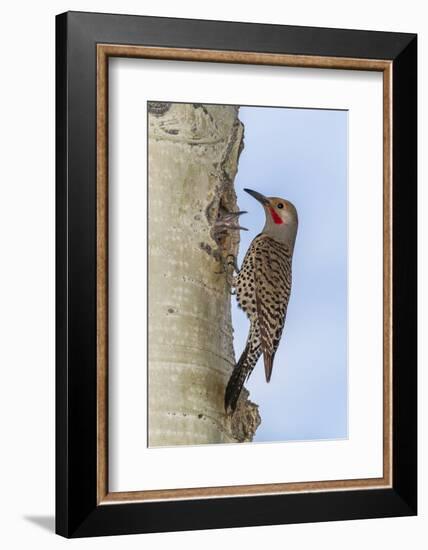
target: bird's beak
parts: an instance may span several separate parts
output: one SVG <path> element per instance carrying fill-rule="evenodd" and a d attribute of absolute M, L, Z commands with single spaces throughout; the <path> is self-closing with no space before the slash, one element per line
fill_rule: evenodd
<path fill-rule="evenodd" d="M 244 189 L 244 191 L 251 195 L 254 198 L 258 201 L 264 206 L 267 206 L 269 203 L 269 199 L 260 193 L 256 191 L 249 189 Z"/>

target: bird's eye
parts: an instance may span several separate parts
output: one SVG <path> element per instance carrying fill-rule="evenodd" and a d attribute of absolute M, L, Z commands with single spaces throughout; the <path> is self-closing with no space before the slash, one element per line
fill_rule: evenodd
<path fill-rule="evenodd" d="M 277 208 L 282 209 L 283 208 L 283 204 L 281 203 L 280 202 L 277 206 Z"/>

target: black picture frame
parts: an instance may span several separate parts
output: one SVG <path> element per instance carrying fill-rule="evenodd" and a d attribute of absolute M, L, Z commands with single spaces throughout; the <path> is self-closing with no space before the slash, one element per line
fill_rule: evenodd
<path fill-rule="evenodd" d="M 151 17 L 69 12 L 56 16 L 56 372 L 56 533 L 66 537 L 77 537 L 341 520 L 416 515 L 417 509 L 417 176 L 417 35 L 409 34 Z M 393 294 L 393 385 L 393 479 L 391 488 L 331 491 L 224 498 L 97 504 L 97 473 L 96 270 L 96 180 L 97 162 L 96 47 L 98 43 L 317 56 L 327 56 L 392 61 L 393 101 L 392 117 L 393 231 Z"/>

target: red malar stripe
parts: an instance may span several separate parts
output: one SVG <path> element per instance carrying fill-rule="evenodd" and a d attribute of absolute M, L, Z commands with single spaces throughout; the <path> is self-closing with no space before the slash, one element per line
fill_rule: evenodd
<path fill-rule="evenodd" d="M 279 215 L 275 212 L 274 208 L 269 208 L 271 214 L 274 222 L 276 224 L 282 224 L 283 222 Z"/>

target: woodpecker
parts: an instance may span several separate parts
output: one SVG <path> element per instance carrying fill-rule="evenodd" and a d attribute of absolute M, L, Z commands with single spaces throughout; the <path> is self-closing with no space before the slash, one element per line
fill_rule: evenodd
<path fill-rule="evenodd" d="M 292 260 L 298 225 L 298 218 L 296 209 L 292 203 L 282 198 L 268 197 L 249 189 L 243 189 L 263 205 L 266 221 L 262 232 L 253 239 L 244 258 L 241 268 L 234 281 L 238 305 L 246 314 L 250 322 L 250 328 L 245 348 L 232 373 L 225 392 L 225 410 L 234 412 L 244 383 L 253 370 L 259 358 L 263 354 L 266 381 L 270 382 L 275 354 L 281 338 L 291 291 L 292 277 Z"/>

